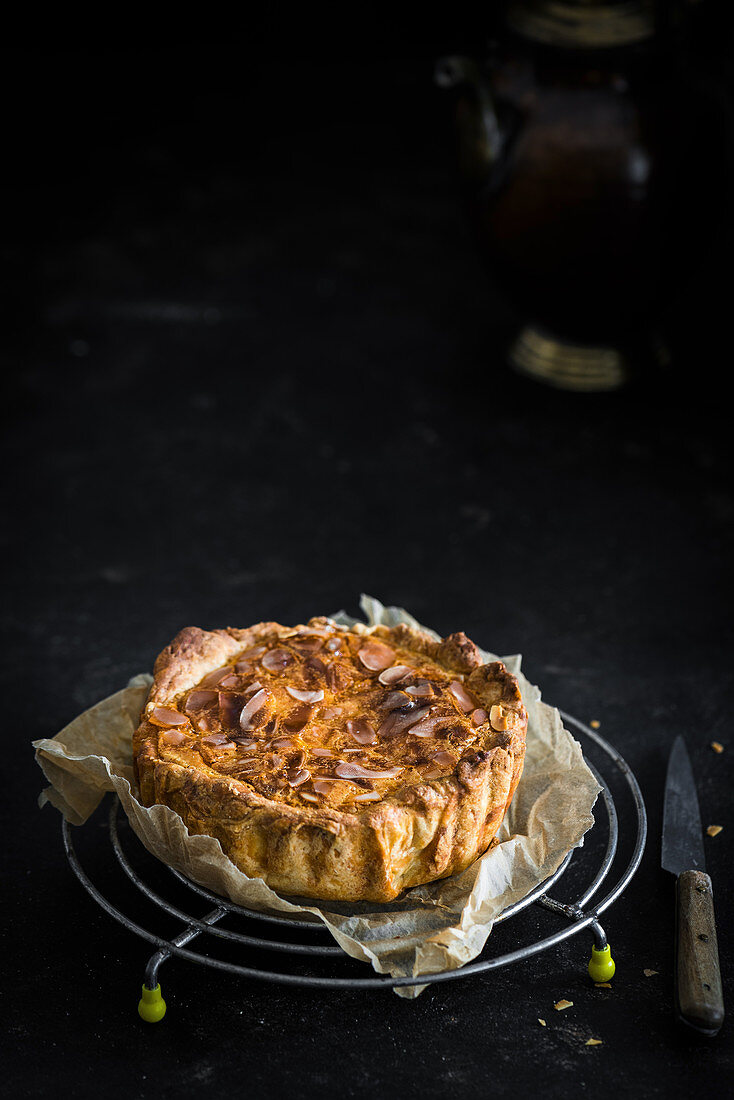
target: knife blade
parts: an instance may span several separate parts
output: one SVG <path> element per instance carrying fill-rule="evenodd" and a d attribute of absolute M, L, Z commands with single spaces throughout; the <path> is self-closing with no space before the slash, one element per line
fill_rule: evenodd
<path fill-rule="evenodd" d="M 699 808 L 694 776 L 683 737 L 678 735 L 673 745 L 668 764 L 665 790 L 661 860 L 662 867 L 676 876 L 676 937 L 675 992 L 676 1010 L 679 1020 L 705 1035 L 714 1036 L 720 1030 L 724 1017 L 723 993 L 720 974 L 711 879 L 705 872 L 705 858 Z"/>

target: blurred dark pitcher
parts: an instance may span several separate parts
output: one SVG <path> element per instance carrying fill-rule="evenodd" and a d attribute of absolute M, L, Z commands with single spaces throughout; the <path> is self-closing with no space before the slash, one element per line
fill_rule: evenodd
<path fill-rule="evenodd" d="M 507 5 L 498 39 L 484 58 L 445 57 L 436 65 L 436 82 L 455 94 L 459 165 L 467 212 L 483 257 L 525 324 L 509 351 L 514 368 L 559 388 L 590 391 L 616 389 L 663 358 L 666 352 L 657 333 L 658 316 L 675 300 L 702 259 L 722 211 L 725 172 L 724 125 L 715 101 L 691 73 L 674 4 L 664 5 L 663 17 L 652 2 L 597 3 L 592 0 L 517 0 Z"/>

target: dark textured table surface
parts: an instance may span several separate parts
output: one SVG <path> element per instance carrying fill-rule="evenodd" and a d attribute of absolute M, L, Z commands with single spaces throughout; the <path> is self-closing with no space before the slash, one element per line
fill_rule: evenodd
<path fill-rule="evenodd" d="M 730 410 L 722 400 L 713 317 L 699 288 L 676 317 L 678 355 L 668 376 L 611 396 L 574 396 L 540 388 L 508 372 L 501 351 L 515 319 L 483 273 L 458 210 L 441 110 L 430 86 L 431 49 L 361 68 L 336 59 L 290 81 L 262 59 L 247 73 L 234 67 L 233 50 L 188 47 L 161 52 L 39 57 L 60 95 L 39 116 L 39 142 L 4 188 L 6 302 L 11 303 L 4 373 L 4 701 L 4 1083 L 8 1095 L 140 1096 L 645 1095 L 731 1095 L 731 1022 L 711 1041 L 680 1030 L 672 1014 L 674 886 L 658 867 L 664 770 L 674 735 L 685 734 L 697 778 L 703 823 L 724 826 L 705 846 L 718 914 L 724 989 L 731 1003 L 732 653 L 731 559 L 734 512 L 729 462 Z M 522 653 L 525 672 L 549 701 L 585 721 L 595 720 L 638 775 L 649 810 L 650 838 L 640 872 L 603 919 L 619 967 L 611 989 L 595 988 L 584 973 L 591 940 L 587 933 L 510 968 L 430 988 L 412 1003 L 389 992 L 326 992 L 256 983 L 171 960 L 161 973 L 169 1013 L 158 1026 L 143 1025 L 135 1009 L 148 948 L 99 909 L 80 888 L 64 859 L 58 813 L 35 808 L 43 780 L 29 747 L 145 669 L 180 626 L 244 625 L 268 617 L 288 623 L 356 605 L 362 590 L 405 607 L 444 634 L 459 628 L 496 653 Z M 166 935 L 178 925 L 143 908 L 108 869 L 103 812 L 74 834 L 81 853 L 110 895 Z M 488 956 L 563 926 L 538 908 L 490 937 Z M 631 806 L 620 800 L 622 852 L 629 850 Z M 96 94 L 105 105 L 105 127 L 80 109 Z"/>

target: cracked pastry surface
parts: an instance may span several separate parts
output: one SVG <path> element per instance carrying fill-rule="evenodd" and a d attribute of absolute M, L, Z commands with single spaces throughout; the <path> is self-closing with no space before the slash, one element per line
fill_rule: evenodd
<path fill-rule="evenodd" d="M 153 683 L 133 743 L 135 772 L 144 805 L 163 803 L 181 815 L 190 832 L 213 835 L 234 864 L 251 877 L 262 877 L 271 888 L 290 895 L 347 901 L 391 901 L 407 888 L 460 872 L 488 847 L 499 827 L 521 775 L 528 719 L 516 680 L 500 661 L 484 664 L 475 645 L 461 632 L 440 641 L 408 625 L 344 628 L 322 617 L 295 628 L 268 621 L 248 628 L 205 631 L 195 627 L 184 628 L 156 660 Z"/>

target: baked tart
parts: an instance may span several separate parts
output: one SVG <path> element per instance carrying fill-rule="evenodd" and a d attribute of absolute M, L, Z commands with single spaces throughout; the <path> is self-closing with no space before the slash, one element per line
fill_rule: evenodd
<path fill-rule="evenodd" d="M 134 765 L 143 805 L 164 804 L 179 814 L 191 834 L 213 835 L 238 869 L 287 895 L 333 900 L 389 902 L 407 888 L 459 873 L 490 846 L 513 796 L 523 768 L 527 718 L 516 679 L 501 662 L 484 663 L 477 647 L 461 632 L 439 640 L 409 625 L 343 627 L 321 616 L 293 629 L 270 621 L 244 629 L 205 630 L 186 627 L 157 658 L 151 690 L 134 737 Z"/>

